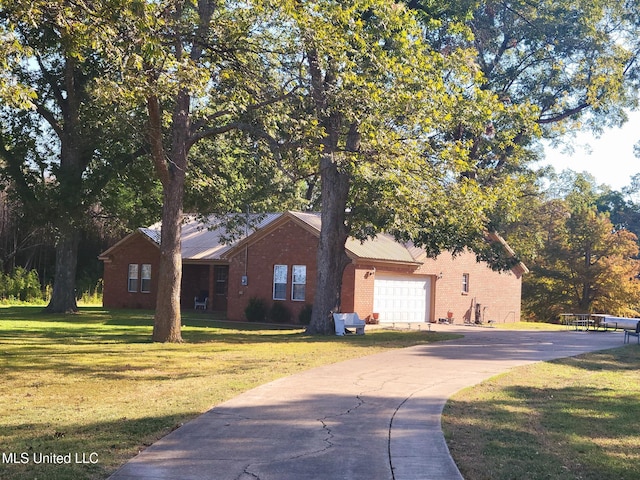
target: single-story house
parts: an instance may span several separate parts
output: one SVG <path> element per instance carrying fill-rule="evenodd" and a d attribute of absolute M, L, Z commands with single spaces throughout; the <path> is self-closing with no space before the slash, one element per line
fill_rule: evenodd
<path fill-rule="evenodd" d="M 433 260 L 421 248 L 396 242 L 390 235 L 381 234 L 374 239 L 363 242 L 350 237 L 345 247 L 351 262 L 344 271 L 340 311 L 358 313 L 361 318 L 378 318 L 380 322 L 431 322 L 452 317 L 455 323 L 483 321 L 510 322 L 520 320 L 521 277 L 528 270 L 520 263 L 507 272 L 494 272 L 486 263 L 478 262 L 472 252 L 466 251 L 454 257 L 445 252 Z M 224 243 L 225 233 L 223 227 L 211 228 L 194 218 L 186 218 L 182 228 L 182 247 L 183 269 L 181 303 L 182 309 L 194 309 L 194 297 L 208 297 L 206 310 L 225 311 L 229 320 L 244 320 L 246 306 L 253 297 L 263 300 L 270 306 L 278 302 L 289 310 L 294 322 L 305 305 L 313 304 L 317 269 L 317 248 L 320 230 L 320 215 L 316 213 L 287 212 L 280 214 L 268 214 L 240 240 Z M 142 228 L 126 237 L 100 255 L 104 263 L 104 306 L 110 308 L 154 308 L 159 257 L 160 224 L 147 228 Z M 508 247 L 500 237 L 492 238 Z"/>

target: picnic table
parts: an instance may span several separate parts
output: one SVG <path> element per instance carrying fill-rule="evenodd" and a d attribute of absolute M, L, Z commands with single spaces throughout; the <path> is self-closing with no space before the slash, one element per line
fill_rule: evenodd
<path fill-rule="evenodd" d="M 565 325 L 567 329 L 582 330 L 587 331 L 591 328 L 594 329 L 596 325 L 595 320 L 591 318 L 591 314 L 569 313 L 567 314 L 561 314 L 561 322 Z"/>
<path fill-rule="evenodd" d="M 619 317 L 605 314 L 599 314 L 569 313 L 567 314 L 561 314 L 561 323 L 565 324 L 567 329 L 572 329 L 578 331 L 606 331 L 609 329 L 617 330 L 618 329 L 634 329 L 640 319 L 634 318 Z"/>

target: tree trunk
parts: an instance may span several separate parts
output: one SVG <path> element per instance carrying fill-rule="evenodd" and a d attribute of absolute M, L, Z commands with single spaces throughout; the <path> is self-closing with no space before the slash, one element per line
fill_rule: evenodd
<path fill-rule="evenodd" d="M 579 302 L 579 306 L 582 312 L 587 313 L 591 313 L 591 305 L 592 301 L 591 296 L 591 283 L 589 279 L 591 276 L 591 264 L 592 254 L 591 247 L 587 245 L 584 257 L 584 271 L 582 275 L 584 279 L 582 285 L 582 294 L 581 298 Z"/>
<path fill-rule="evenodd" d="M 73 230 L 69 230 L 62 233 L 58 239 L 56 245 L 56 254 L 54 282 L 52 296 L 48 305 L 44 310 L 49 313 L 75 313 L 78 309 L 76 299 L 76 279 L 79 238 L 78 232 Z"/>
<path fill-rule="evenodd" d="M 181 324 L 180 299 L 182 268 L 181 245 L 181 227 L 183 219 L 183 201 L 186 169 L 188 161 L 189 119 L 189 110 L 190 98 L 185 90 L 179 94 L 173 113 L 171 133 L 171 151 L 167 163 L 162 145 L 161 124 L 162 115 L 157 98 L 151 97 L 148 102 L 150 125 L 150 140 L 154 165 L 163 185 L 163 206 L 158 287 L 152 340 L 156 342 L 181 342 Z"/>
<path fill-rule="evenodd" d="M 182 271 L 181 242 L 181 232 L 184 179 L 183 174 L 181 180 L 173 178 L 164 186 L 162 224 L 157 297 L 152 340 L 155 342 L 182 342 L 181 331 L 180 295 Z"/>
<path fill-rule="evenodd" d="M 58 122 L 45 113 L 43 115 L 44 119 L 50 122 L 51 127 L 57 132 L 60 143 L 60 164 L 55 176 L 58 183 L 55 202 L 60 216 L 57 223 L 59 235 L 56 244 L 56 253 L 54 283 L 51 300 L 44 311 L 52 313 L 64 313 L 77 312 L 76 290 L 77 257 L 80 237 L 78 227 L 85 215 L 83 187 L 83 173 L 91 158 L 93 152 L 91 136 L 81 129 L 80 113 L 82 102 L 85 97 L 84 84 L 78 81 L 78 68 L 76 59 L 67 55 L 64 67 L 64 90 L 67 96 L 58 100 L 58 105 L 62 114 L 62 121 Z M 46 112 L 43 106 L 41 112 Z"/>
<path fill-rule="evenodd" d="M 317 257 L 318 270 L 316 290 L 311 321 L 306 330 L 308 334 L 333 334 L 332 312 L 337 312 L 340 306 L 340 296 L 343 272 L 350 260 L 345 251 L 345 245 L 348 233 L 345 221 L 345 212 L 350 184 L 350 178 L 348 174 L 339 170 L 332 154 L 324 154 L 321 159 L 322 185 L 322 198 L 321 227 Z"/>

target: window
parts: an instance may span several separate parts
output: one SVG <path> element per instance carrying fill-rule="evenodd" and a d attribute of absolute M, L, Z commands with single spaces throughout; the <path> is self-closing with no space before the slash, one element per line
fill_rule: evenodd
<path fill-rule="evenodd" d="M 304 301 L 306 292 L 306 265 L 294 265 L 292 268 L 292 300 L 297 301 Z"/>
<path fill-rule="evenodd" d="M 469 275 L 468 273 L 464 273 L 462 277 L 462 294 L 469 293 Z"/>
<path fill-rule="evenodd" d="M 141 286 L 140 291 L 144 293 L 149 293 L 151 290 L 151 264 L 142 264 L 141 269 Z"/>
<path fill-rule="evenodd" d="M 273 293 L 273 300 L 286 300 L 287 280 L 288 270 L 287 265 L 275 265 L 274 268 Z"/>
<path fill-rule="evenodd" d="M 226 295 L 226 289 L 228 277 L 228 267 L 224 266 L 214 266 L 215 284 L 215 295 Z"/>
<path fill-rule="evenodd" d="M 129 264 L 128 273 L 128 292 L 137 292 L 138 286 L 138 264 Z"/>

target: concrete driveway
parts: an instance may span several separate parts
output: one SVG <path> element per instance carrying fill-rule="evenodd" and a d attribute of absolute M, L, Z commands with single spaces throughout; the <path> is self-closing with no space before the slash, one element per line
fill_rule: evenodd
<path fill-rule="evenodd" d="M 576 355 L 586 352 L 622 346 L 623 336 L 621 332 L 515 331 L 473 327 L 437 326 L 438 330 L 465 334 L 463 339 L 396 350 L 317 368 L 258 387 L 216 407 L 158 441 L 126 464 L 109 479 L 114 480 L 202 480 L 207 479 L 218 480 L 445 480 L 462 478 L 450 456 L 440 426 L 440 416 L 447 398 L 459 390 L 514 367 L 534 362 Z"/>

